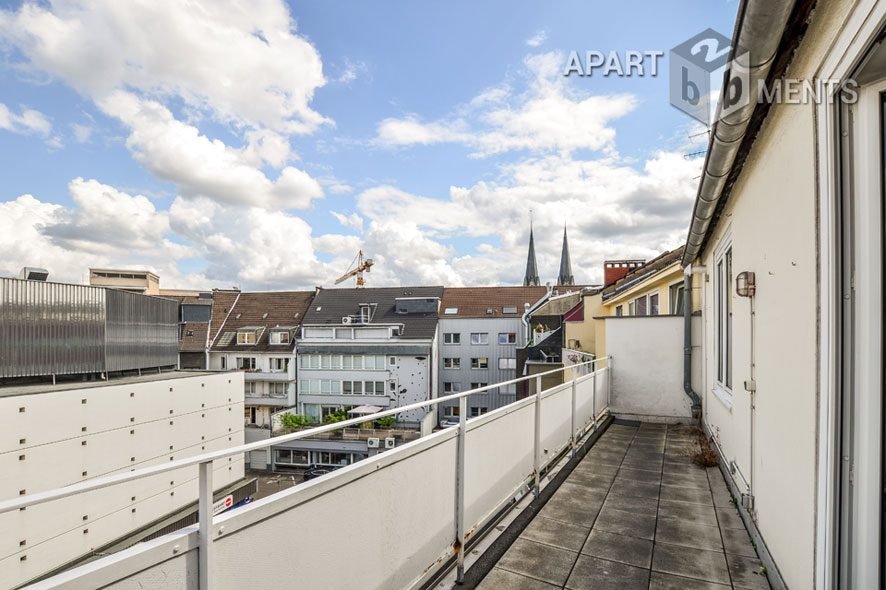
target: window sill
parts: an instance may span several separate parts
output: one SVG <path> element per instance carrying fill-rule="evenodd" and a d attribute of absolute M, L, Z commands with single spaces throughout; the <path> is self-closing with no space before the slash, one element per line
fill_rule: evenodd
<path fill-rule="evenodd" d="M 733 406 L 733 396 L 732 392 L 727 389 L 723 386 L 716 382 L 713 388 L 712 387 L 712 392 L 717 398 L 727 409 L 731 411 Z"/>

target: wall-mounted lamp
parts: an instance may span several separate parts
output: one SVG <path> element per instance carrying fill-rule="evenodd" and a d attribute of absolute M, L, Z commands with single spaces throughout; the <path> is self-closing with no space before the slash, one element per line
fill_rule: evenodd
<path fill-rule="evenodd" d="M 755 294 L 755 273 L 750 271 L 745 271 L 738 274 L 736 278 L 736 292 L 738 296 L 745 297 L 753 297 Z"/>

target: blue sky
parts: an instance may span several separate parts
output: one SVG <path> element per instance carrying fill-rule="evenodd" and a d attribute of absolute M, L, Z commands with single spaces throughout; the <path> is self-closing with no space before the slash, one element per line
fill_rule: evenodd
<path fill-rule="evenodd" d="M 708 27 L 730 35 L 738 2 L 603 3 L 579 2 L 533 3 L 289 2 L 262 0 L 247 14 L 220 0 L 193 12 L 163 1 L 125 13 L 115 1 L 46 3 L 3 2 L 0 17 L 0 146 L 4 181 L 0 202 L 0 274 L 14 274 L 22 264 L 47 266 L 56 280 L 83 280 L 88 266 L 146 266 L 159 273 L 165 286 L 295 288 L 328 285 L 347 268 L 358 247 L 377 260 L 368 284 L 510 284 L 522 280 L 529 212 L 533 208 L 542 280 L 556 274 L 562 226 L 568 226 L 575 277 L 584 284 L 600 280 L 604 257 L 648 257 L 682 243 L 701 161 L 682 155 L 700 148 L 686 137 L 703 129 L 668 104 L 666 55 L 657 77 L 562 77 L 569 51 L 665 51 Z"/>

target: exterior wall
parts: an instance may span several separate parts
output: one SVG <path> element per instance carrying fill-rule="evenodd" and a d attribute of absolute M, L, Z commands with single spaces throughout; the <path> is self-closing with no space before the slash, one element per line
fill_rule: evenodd
<path fill-rule="evenodd" d="M 171 373 L 166 377 L 127 378 L 93 385 L 25 386 L 0 389 L 0 414 L 6 417 L 0 436 L 0 498 L 7 499 L 57 488 L 93 478 L 126 472 L 244 443 L 241 415 L 243 403 L 242 374 Z M 197 469 L 186 468 L 125 484 L 114 486 L 0 515 L 0 587 L 10 588 L 40 575 L 149 524 L 197 499 Z M 214 480 L 216 490 L 243 478 L 243 462 L 241 457 L 216 462 Z"/>
<path fill-rule="evenodd" d="M 565 321 L 565 335 L 564 340 L 567 348 L 597 354 L 597 321 L 593 318 L 604 315 L 601 293 L 591 295 L 584 295 L 582 299 L 584 307 L 584 316 L 583 321 Z M 579 342 L 580 346 L 575 342 Z"/>
<path fill-rule="evenodd" d="M 720 445 L 726 461 L 735 461 L 742 474 L 752 482 L 755 506 L 752 516 L 788 588 L 812 588 L 815 560 L 817 407 L 819 390 L 817 375 L 817 238 L 815 124 L 815 104 L 785 104 L 772 106 L 718 224 L 700 258 L 710 280 L 703 284 L 704 346 L 706 357 L 704 383 L 704 419 Z M 755 335 L 751 340 L 751 300 L 733 296 L 733 383 L 731 406 L 714 393 L 716 362 L 713 315 L 715 251 L 730 231 L 733 247 L 733 274 L 753 270 L 756 276 Z M 817 6 L 808 30 L 786 75 L 791 78 L 813 79 L 853 3 L 843 0 Z M 750 378 L 752 345 L 756 372 L 755 412 L 751 413 L 751 397 L 742 384 Z"/>
<path fill-rule="evenodd" d="M 244 375 L 244 423 L 270 429 L 272 413 L 281 409 L 296 406 L 296 355 L 291 349 L 273 352 L 251 352 L 247 351 L 225 352 L 210 352 L 210 370 L 221 371 L 234 371 L 236 367 L 236 359 L 249 357 L 256 358 L 256 371 L 241 371 Z M 271 370 L 271 359 L 289 358 L 288 371 Z M 285 393 L 276 393 L 281 383 Z M 247 384 L 254 384 L 255 392 L 251 392 L 253 385 L 248 385 L 250 392 L 246 393 Z M 254 407 L 255 421 L 251 421 Z M 224 370 L 222 361 L 224 357 Z"/>
<path fill-rule="evenodd" d="M 612 356 L 611 391 L 611 406 L 613 413 L 621 417 L 635 417 L 647 421 L 687 421 L 691 419 L 691 403 L 683 388 L 684 326 L 682 317 L 665 316 L 609 318 L 603 320 L 606 324 L 608 354 Z"/>
<path fill-rule="evenodd" d="M 439 375 L 439 395 L 443 396 L 448 395 L 444 388 L 444 383 L 458 384 L 458 391 L 468 391 L 471 387 L 471 383 L 485 383 L 490 384 L 516 379 L 516 349 L 524 344 L 524 328 L 519 318 L 463 318 L 447 319 L 442 316 L 439 322 L 440 344 L 440 352 L 438 361 Z M 503 406 L 516 400 L 516 386 L 513 385 L 468 397 L 468 407 L 485 408 L 489 411 Z M 488 345 L 471 345 L 471 333 L 488 333 Z M 516 333 L 516 344 L 499 344 L 499 333 Z M 471 369 L 471 358 L 488 358 L 488 369 Z M 460 369 L 444 369 L 444 358 L 460 358 Z M 445 344 L 443 334 L 447 333 L 459 333 L 461 342 L 457 344 Z M 499 369 L 499 358 L 514 358 L 515 369 Z M 458 405 L 455 401 L 440 404 L 444 407 L 454 407 Z M 440 408 L 441 418 L 446 411 Z"/>
<path fill-rule="evenodd" d="M 644 295 L 659 294 L 659 315 L 665 315 L 670 313 L 671 305 L 669 287 L 676 283 L 682 284 L 683 278 L 683 271 L 678 262 L 618 294 L 603 301 L 603 307 L 607 316 L 616 316 L 616 306 L 623 305 L 624 315 L 628 315 L 628 303 Z"/>

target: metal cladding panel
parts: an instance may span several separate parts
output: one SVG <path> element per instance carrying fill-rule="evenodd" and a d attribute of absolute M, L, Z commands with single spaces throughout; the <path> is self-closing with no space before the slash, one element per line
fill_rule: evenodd
<path fill-rule="evenodd" d="M 56 374 L 72 374 L 100 372 L 104 370 L 105 328 L 104 324 L 105 304 L 105 290 L 96 287 L 0 278 L 0 378 L 23 377 Z"/>
<path fill-rule="evenodd" d="M 107 289 L 106 293 L 107 303 L 106 328 L 106 370 L 110 372 L 152 367 L 177 365 L 178 355 L 178 305 L 175 301 L 131 293 L 119 290 Z"/>

